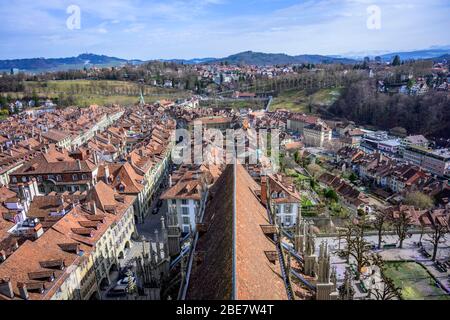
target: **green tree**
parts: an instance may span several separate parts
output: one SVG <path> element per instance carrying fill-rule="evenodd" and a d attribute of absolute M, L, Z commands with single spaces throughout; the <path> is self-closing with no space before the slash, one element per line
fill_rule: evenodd
<path fill-rule="evenodd" d="M 401 60 L 399 55 L 396 55 L 393 59 L 392 64 L 393 66 L 397 66 L 401 65 Z"/>
<path fill-rule="evenodd" d="M 423 193 L 417 191 L 415 192 L 411 192 L 406 195 L 404 200 L 404 204 L 413 206 L 420 209 L 424 210 L 425 209 L 429 209 L 433 208 L 434 204 L 433 199 L 429 196 Z"/>
<path fill-rule="evenodd" d="M 337 193 L 332 189 L 327 189 L 329 190 L 326 190 L 324 194 L 326 198 L 332 200 L 330 201 L 338 202 L 339 200 Z"/>
<path fill-rule="evenodd" d="M 301 158 L 299 150 L 297 150 L 294 154 L 294 159 L 297 164 L 300 164 Z"/>

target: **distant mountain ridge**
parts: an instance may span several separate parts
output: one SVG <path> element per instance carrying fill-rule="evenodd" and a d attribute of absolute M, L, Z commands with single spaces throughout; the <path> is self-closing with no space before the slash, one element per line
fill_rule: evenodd
<path fill-rule="evenodd" d="M 391 61 L 396 55 L 400 56 L 401 60 L 408 60 L 431 59 L 440 57 L 446 55 L 450 54 L 450 48 L 442 48 L 437 49 L 429 49 L 421 50 L 406 52 L 395 52 L 381 55 L 382 60 L 387 61 Z"/>
<path fill-rule="evenodd" d="M 312 55 L 306 54 L 293 56 L 281 53 L 267 53 L 246 51 L 221 58 L 170 59 L 160 59 L 157 61 L 172 62 L 183 64 L 201 64 L 227 62 L 230 64 L 242 64 L 262 66 L 273 65 L 302 64 L 340 63 L 345 64 L 352 64 L 360 62 L 361 58 L 332 55 Z M 61 58 L 38 58 L 24 59 L 0 60 L 0 71 L 9 71 L 14 68 L 27 72 L 42 72 L 57 71 L 73 69 L 82 69 L 85 67 L 113 67 L 122 66 L 126 64 L 141 64 L 147 61 L 137 60 L 128 60 L 104 55 L 100 55 L 89 53 L 85 53 L 75 57 Z M 399 55 L 402 60 L 421 59 L 433 59 L 438 60 L 450 54 L 450 46 L 446 47 L 434 48 L 407 52 L 396 52 L 380 55 L 384 61 L 391 61 L 395 55 Z"/>

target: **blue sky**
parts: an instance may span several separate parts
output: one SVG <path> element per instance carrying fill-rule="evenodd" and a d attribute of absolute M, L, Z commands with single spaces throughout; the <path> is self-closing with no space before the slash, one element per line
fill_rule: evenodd
<path fill-rule="evenodd" d="M 12 2 L 0 1 L 0 59 L 40 57 L 64 57 L 89 52 L 133 59 L 220 57 L 247 50 L 277 53 L 298 54 L 340 54 L 410 50 L 450 45 L 450 0 L 444 0 L 239 0 L 58 0 L 17 0 Z M 65 11 L 69 5 L 77 5 L 81 11 L 81 29 L 70 30 L 65 24 L 70 15 Z M 381 11 L 381 29 L 369 29 L 366 23 L 369 17 L 367 7 L 377 5 Z"/>

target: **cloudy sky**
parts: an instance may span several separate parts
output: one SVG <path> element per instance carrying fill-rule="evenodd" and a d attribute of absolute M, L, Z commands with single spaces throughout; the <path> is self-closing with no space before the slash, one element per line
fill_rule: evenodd
<path fill-rule="evenodd" d="M 16 0 L 12 2 L 0 1 L 0 59 L 43 57 L 65 57 L 87 52 L 134 59 L 221 57 L 247 50 L 276 53 L 299 54 L 340 54 L 410 50 L 450 45 L 450 0 L 239 0 L 34 0 Z M 77 14 L 67 9 L 76 5 L 80 10 L 80 29 L 77 28 Z"/>

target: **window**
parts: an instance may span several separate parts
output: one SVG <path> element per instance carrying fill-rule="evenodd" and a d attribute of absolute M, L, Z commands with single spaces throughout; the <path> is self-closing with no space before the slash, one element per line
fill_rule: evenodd
<path fill-rule="evenodd" d="M 176 205 L 176 199 L 172 199 L 171 202 L 173 205 Z"/>
<path fill-rule="evenodd" d="M 42 176 L 38 176 L 37 179 L 38 182 L 42 182 L 43 179 Z"/>
<path fill-rule="evenodd" d="M 288 212 L 291 213 L 292 209 L 292 205 L 290 204 L 285 204 L 284 208 L 284 212 Z"/>
<path fill-rule="evenodd" d="M 12 177 L 12 181 L 13 183 L 17 183 L 17 178 L 16 177 Z"/>
<path fill-rule="evenodd" d="M 292 221 L 292 217 L 290 216 L 285 216 L 285 223 L 290 224 L 291 224 Z"/>
<path fill-rule="evenodd" d="M 182 205 L 187 205 L 188 204 L 187 199 L 182 199 Z"/>
<path fill-rule="evenodd" d="M 186 224 L 190 224 L 190 220 L 189 217 L 183 217 L 183 224 L 188 225 Z"/>
<path fill-rule="evenodd" d="M 22 177 L 22 182 L 26 182 L 27 181 L 27 177 L 23 176 L 25 177 Z"/>
<path fill-rule="evenodd" d="M 82 180 L 87 180 L 87 175 L 86 174 L 82 174 Z"/>
<path fill-rule="evenodd" d="M 77 181 L 78 179 L 78 175 L 77 174 L 73 174 L 72 177 L 73 181 Z"/>
<path fill-rule="evenodd" d="M 61 175 L 57 175 L 56 178 L 57 181 L 61 181 L 62 179 Z"/>
<path fill-rule="evenodd" d="M 189 211 L 187 207 L 183 207 L 182 210 L 182 214 L 184 215 L 188 215 L 189 213 Z"/>

